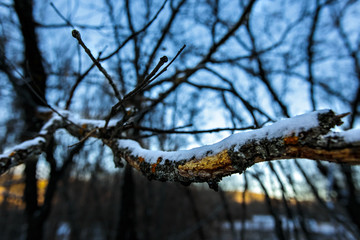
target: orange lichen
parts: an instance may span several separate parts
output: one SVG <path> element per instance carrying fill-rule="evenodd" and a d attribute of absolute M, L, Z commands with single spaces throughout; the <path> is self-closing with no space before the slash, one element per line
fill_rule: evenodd
<path fill-rule="evenodd" d="M 82 135 L 88 126 L 88 125 L 84 123 L 83 125 L 82 123 L 80 130 L 79 128 L 79 133 Z"/>
<path fill-rule="evenodd" d="M 158 164 L 154 163 L 156 164 L 152 164 L 151 167 L 151 172 L 154 173 L 155 173 L 156 169 L 156 165 Z"/>
<path fill-rule="evenodd" d="M 154 173 L 155 173 L 156 169 L 156 167 L 162 160 L 162 159 L 160 156 L 157 160 L 157 162 L 153 164 L 151 164 L 151 172 Z"/>
<path fill-rule="evenodd" d="M 199 175 L 206 177 L 210 177 L 213 173 L 213 175 L 222 174 L 224 171 L 229 172 L 233 171 L 232 163 L 229 154 L 228 155 L 228 150 L 225 150 L 213 156 L 208 156 L 203 158 L 199 160 L 198 159 L 192 160 L 182 165 L 179 165 L 178 168 L 180 172 L 181 175 Z"/>
<path fill-rule="evenodd" d="M 146 160 L 142 157 L 138 157 L 139 164 L 140 163 L 141 163 L 145 161 Z"/>
<path fill-rule="evenodd" d="M 10 157 L 14 156 L 16 153 L 16 151 L 14 151 L 10 153 L 9 156 Z"/>
<path fill-rule="evenodd" d="M 298 144 L 298 142 L 299 138 L 296 136 L 288 136 L 290 137 L 285 137 L 284 140 L 284 144 L 289 145 L 294 145 Z"/>

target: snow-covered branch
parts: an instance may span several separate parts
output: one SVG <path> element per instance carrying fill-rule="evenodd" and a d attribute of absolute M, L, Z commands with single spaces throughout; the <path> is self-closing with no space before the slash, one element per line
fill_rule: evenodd
<path fill-rule="evenodd" d="M 215 144 L 192 149 L 172 152 L 154 151 L 144 149 L 135 141 L 122 139 L 118 140 L 111 140 L 107 142 L 118 159 L 124 159 L 149 178 L 165 181 L 178 181 L 183 183 L 200 182 L 218 182 L 222 177 L 236 173 L 241 173 L 249 167 L 259 162 L 281 159 L 302 158 L 317 160 L 323 160 L 341 163 L 360 164 L 360 130 L 351 130 L 343 132 L 331 132 L 330 129 L 337 125 L 342 124 L 341 119 L 342 115 L 336 115 L 330 110 L 323 110 L 283 120 L 262 128 L 235 134 Z"/>
<path fill-rule="evenodd" d="M 337 125 L 341 125 L 343 115 L 336 115 L 332 110 L 321 110 L 277 122 L 259 129 L 237 133 L 217 143 L 188 150 L 183 150 L 171 152 L 157 151 L 143 149 L 136 141 L 118 138 L 110 134 L 116 127 L 116 120 L 110 121 L 106 129 L 102 129 L 106 122 L 102 120 L 95 120 L 79 119 L 68 113 L 63 113 L 63 117 L 55 115 L 45 124 L 38 137 L 23 143 L 11 149 L 5 154 L 0 155 L 0 174 L 17 165 L 43 152 L 49 139 L 53 136 L 56 130 L 62 128 L 66 130 L 72 135 L 81 139 L 91 136 L 101 140 L 112 149 L 114 154 L 115 164 L 120 165 L 123 159 L 150 179 L 155 179 L 163 181 L 177 181 L 187 184 L 193 182 L 202 182 L 217 183 L 222 177 L 236 173 L 241 173 L 249 167 L 259 162 L 281 159 L 302 158 L 330 161 L 339 163 L 360 164 L 360 130 L 356 129 L 340 132 L 333 132 L 329 130 Z"/>
<path fill-rule="evenodd" d="M 29 159 L 33 157 L 35 157 L 43 152 L 44 147 L 45 143 L 45 139 L 42 137 L 36 137 L 36 138 L 26 141 L 16 146 L 9 150 L 8 150 L 6 154 L 0 154 L 0 174 L 4 173 L 6 171 L 12 167 L 20 164 Z"/>

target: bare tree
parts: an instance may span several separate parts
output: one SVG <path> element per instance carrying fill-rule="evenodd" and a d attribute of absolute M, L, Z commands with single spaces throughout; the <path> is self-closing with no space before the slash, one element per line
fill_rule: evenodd
<path fill-rule="evenodd" d="M 297 195 L 297 184 L 281 162 L 268 162 L 275 160 L 301 158 L 316 160 L 310 167 L 322 176 L 321 182 L 330 185 L 342 209 L 340 218 L 324 201 L 320 186 L 314 183 L 300 160 L 288 161 L 306 181 L 309 191 L 333 220 L 341 224 L 356 238 L 360 228 L 357 177 L 360 158 L 360 133 L 356 128 L 359 115 L 360 83 L 358 12 L 360 1 L 310 1 L 306 3 L 290 1 L 234 1 L 206 0 L 152 1 L 146 0 L 117 2 L 109 0 L 93 3 L 82 1 L 52 3 L 28 0 L 16 0 L 0 4 L 1 13 L 8 17 L 0 19 L 2 34 L 0 40 L 1 95 L 4 111 L 2 142 L 8 150 L 0 156 L 0 174 L 25 163 L 25 182 L 24 199 L 26 206 L 28 239 L 42 239 L 45 231 L 44 227 L 56 198 L 59 184 L 69 185 L 81 165 L 94 155 L 103 156 L 102 151 L 109 151 L 115 165 L 123 168 L 116 179 L 119 205 L 116 211 L 118 217 L 113 222 L 115 233 L 107 235 L 109 239 L 143 239 L 137 231 L 137 188 L 134 168 L 150 179 L 178 182 L 187 185 L 196 182 L 205 182 L 216 191 L 222 177 L 249 171 L 254 179 L 246 181 L 246 189 L 251 188 L 251 183 L 258 182 L 266 197 L 266 203 L 275 223 L 274 231 L 279 239 L 287 239 L 278 211 L 272 202 L 269 186 L 252 166 L 264 164 L 271 170 L 269 176 L 278 183 L 287 216 L 295 221 L 295 215 L 300 217 L 295 236 L 310 238 L 309 230 Z M 45 159 L 49 173 L 44 202 L 39 202 L 38 174 Z M 203 220 L 192 193 L 186 189 L 193 215 L 197 222 L 212 222 Z M 209 135 L 218 139 L 228 135 L 223 141 L 190 150 L 178 150 L 196 142 L 209 144 Z M 99 180 L 103 168 L 95 164 L 95 170 L 84 170 L 81 177 Z M 296 212 L 287 204 L 291 194 L 286 186 L 291 186 L 296 202 Z M 196 229 L 199 240 L 209 237 L 201 224 Z M 221 196 L 227 219 L 233 219 L 227 206 L 225 195 Z M 72 237 L 79 238 L 74 218 L 69 220 L 73 225 Z M 344 128 L 341 132 L 332 130 L 344 122 Z M 235 228 L 232 224 L 232 237 L 236 238 Z M 309 111 L 313 112 L 297 117 L 293 116 Z M 334 169 L 331 164 L 318 161 L 338 163 Z M 157 149 L 166 151 L 154 151 L 146 149 Z M 98 147 L 87 147 L 97 143 Z M 242 228 L 241 237 L 246 235 Z M 319 110 L 325 107 L 333 110 Z"/>

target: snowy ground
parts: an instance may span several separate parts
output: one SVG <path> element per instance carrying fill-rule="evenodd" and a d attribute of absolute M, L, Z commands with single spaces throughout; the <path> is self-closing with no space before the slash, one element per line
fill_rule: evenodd
<path fill-rule="evenodd" d="M 314 219 L 307 219 L 306 223 L 311 234 L 316 239 L 325 239 L 329 240 L 336 239 L 341 239 L 356 240 L 356 238 L 347 230 L 341 225 L 336 223 L 321 221 L 317 221 Z M 272 236 L 276 239 L 275 230 L 275 223 L 273 217 L 269 215 L 255 215 L 249 220 L 245 220 L 245 232 L 253 239 L 273 239 Z M 296 239 L 294 235 L 295 229 L 295 225 L 300 233 L 301 231 L 300 226 L 297 220 L 293 221 L 286 218 L 282 215 L 281 220 L 284 232 L 289 234 L 289 239 Z M 221 227 L 223 231 L 224 239 L 228 239 L 226 236 L 230 234 L 231 227 L 229 222 L 223 222 Z M 236 232 L 238 233 L 242 230 L 243 226 L 242 222 L 240 220 L 236 220 L 233 224 Z"/>

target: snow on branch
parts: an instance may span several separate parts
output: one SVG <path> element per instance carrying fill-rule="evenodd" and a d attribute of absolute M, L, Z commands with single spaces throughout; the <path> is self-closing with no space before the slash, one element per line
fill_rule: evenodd
<path fill-rule="evenodd" d="M 44 148 L 45 140 L 43 137 L 36 137 L 36 138 L 26 141 L 8 150 L 6 154 L 0 154 L 0 175 L 12 167 L 18 165 L 22 163 L 26 160 L 41 154 Z"/>
<path fill-rule="evenodd" d="M 329 161 L 339 163 L 360 164 L 360 129 L 355 129 L 342 132 L 334 132 L 329 130 L 335 126 L 342 124 L 341 118 L 345 115 L 336 115 L 332 110 L 322 110 L 279 121 L 257 130 L 246 131 L 234 134 L 217 143 L 188 150 L 183 150 L 171 152 L 157 151 L 144 149 L 135 141 L 127 139 L 120 139 L 118 135 L 111 134 L 117 129 L 119 121 L 113 120 L 104 128 L 105 120 L 96 120 L 80 119 L 67 112 L 62 112 L 62 116 L 55 115 L 46 123 L 36 138 L 25 142 L 11 149 L 5 154 L 0 155 L 0 174 L 15 166 L 20 164 L 44 152 L 47 143 L 57 129 L 63 128 L 70 134 L 83 140 L 90 136 L 101 140 L 113 150 L 115 165 L 122 165 L 123 159 L 150 179 L 155 179 L 163 181 L 175 181 L 187 184 L 194 182 L 202 182 L 217 183 L 222 177 L 237 173 L 241 173 L 251 166 L 259 162 L 281 159 L 303 158 Z"/>
<path fill-rule="evenodd" d="M 53 113 L 54 117 L 50 118 L 50 119 L 42 128 L 38 136 L 33 139 L 28 140 L 21 143 L 13 147 L 2 154 L 0 154 L 0 175 L 2 174 L 11 168 L 21 164 L 26 161 L 39 157 L 37 156 L 44 152 L 48 142 L 50 138 L 52 138 L 56 130 L 64 127 L 66 122 L 64 118 L 62 118 L 57 115 Z"/>
<path fill-rule="evenodd" d="M 235 134 L 215 144 L 192 149 L 170 152 L 145 150 L 135 141 L 122 139 L 108 141 L 107 143 L 118 158 L 118 163 L 122 158 L 149 178 L 164 181 L 176 181 L 184 183 L 199 182 L 217 183 L 222 177 L 236 173 L 241 173 L 256 163 L 279 159 L 304 158 L 316 160 L 323 160 L 341 163 L 360 164 L 360 130 L 351 130 L 343 132 L 330 132 L 331 127 L 342 124 L 341 118 L 345 115 L 336 115 L 332 110 L 322 110 L 283 120 L 262 128 Z"/>
<path fill-rule="evenodd" d="M 100 139 L 102 139 L 101 127 L 105 125 L 105 120 L 81 119 L 71 112 L 63 110 L 56 110 L 52 112 L 47 109 L 39 108 L 38 111 L 45 116 L 50 115 L 49 120 L 44 125 L 40 131 L 38 136 L 33 139 L 28 140 L 15 146 L 4 153 L 0 155 L 0 176 L 11 168 L 21 164 L 28 160 L 35 158 L 39 155 L 44 152 L 50 140 L 58 129 L 65 129 L 68 133 L 77 138 L 83 140 L 89 137 L 94 137 Z M 116 126 L 117 120 L 109 121 L 107 132 L 111 132 L 114 128 Z"/>

